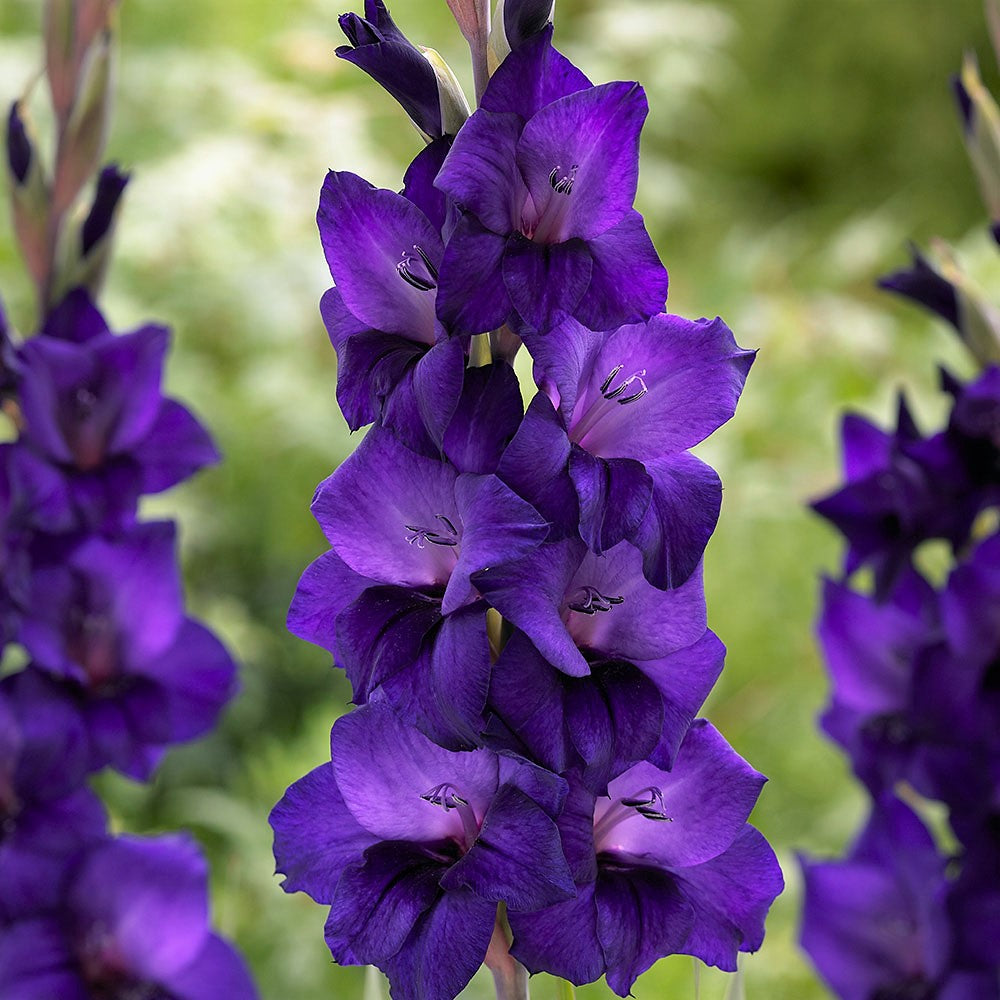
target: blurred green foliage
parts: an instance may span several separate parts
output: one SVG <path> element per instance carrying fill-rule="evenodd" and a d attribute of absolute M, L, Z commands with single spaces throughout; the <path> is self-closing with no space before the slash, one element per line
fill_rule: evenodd
<path fill-rule="evenodd" d="M 764 949 L 744 962 L 742 989 L 755 1000 L 805 1000 L 826 996 L 795 946 L 799 883 L 794 851 L 838 852 L 859 824 L 864 804 L 840 756 L 814 729 L 827 689 L 811 635 L 819 571 L 836 571 L 838 543 L 803 505 L 838 480 L 836 426 L 846 404 L 886 421 L 900 385 L 913 392 L 925 423 L 943 412 L 933 390 L 935 361 L 969 369 L 945 331 L 873 290 L 873 278 L 904 262 L 906 239 L 955 238 L 972 271 L 989 276 L 982 214 L 947 87 L 966 47 L 978 48 L 989 83 L 993 78 L 979 0 L 558 0 L 556 41 L 595 81 L 638 77 L 649 90 L 651 113 L 644 137 L 639 204 L 671 276 L 671 309 L 687 315 L 723 314 L 743 345 L 761 348 L 736 419 L 700 450 L 727 484 L 722 519 L 705 561 L 710 620 L 730 649 L 726 670 L 705 711 L 740 752 L 771 778 L 753 819 L 779 851 L 789 888 L 773 910 Z M 213 858 L 216 924 L 245 950 L 267 998 L 379 997 L 383 986 L 360 970 L 334 968 L 321 938 L 325 911 L 303 896 L 285 897 L 273 876 L 267 812 L 289 783 L 325 758 L 329 728 L 350 694 L 324 654 L 285 634 L 283 617 L 300 571 L 325 545 L 307 510 L 313 488 L 354 446 L 335 405 L 335 360 L 316 310 L 328 277 L 312 219 L 326 167 L 353 171 L 393 188 L 420 142 L 392 101 L 352 67 L 334 59 L 339 8 L 326 0 L 125 0 L 119 98 L 110 154 L 136 173 L 124 203 L 118 252 L 104 305 L 117 330 L 154 317 L 176 330 L 168 383 L 214 429 L 227 460 L 149 506 L 149 516 L 179 516 L 191 611 L 218 628 L 243 662 L 243 692 L 213 736 L 172 753 L 148 788 L 108 775 L 99 780 L 118 825 L 132 830 L 194 829 Z M 0 9 L 0 96 L 16 97 L 40 65 L 39 0 L 5 0 Z M 676 957 L 659 963 L 634 989 L 639 1000 L 722 1000 L 728 978 Z M 414 40 L 436 47 L 468 81 L 466 51 L 442 0 L 396 0 L 396 18 Z M 33 321 L 29 289 L 5 225 L 0 228 L 0 286 L 14 322 L 27 332 Z M 555 982 L 538 976 L 532 995 L 554 999 Z M 610 996 L 603 983 L 577 991 L 582 1000 Z M 480 973 L 467 995 L 489 997 L 489 980 Z"/>

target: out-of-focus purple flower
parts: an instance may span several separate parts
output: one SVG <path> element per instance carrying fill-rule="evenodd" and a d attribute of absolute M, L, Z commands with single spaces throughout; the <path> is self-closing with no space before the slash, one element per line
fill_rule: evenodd
<path fill-rule="evenodd" d="M 244 963 L 234 949 L 210 930 L 207 901 L 207 866 L 193 842 L 187 836 L 171 835 L 147 839 L 125 836 L 100 842 L 81 857 L 68 883 L 64 902 L 54 914 L 11 923 L 0 937 L 0 994 L 11 997 L 57 997 L 75 1000 L 90 998 L 168 997 L 172 1000 L 253 1000 L 257 994 Z"/>
<path fill-rule="evenodd" d="M 813 508 L 842 532 L 850 545 L 845 558 L 845 574 L 850 575 L 863 565 L 870 565 L 875 575 L 876 596 L 884 597 L 901 571 L 909 564 L 915 547 L 929 538 L 943 538 L 957 547 L 965 541 L 980 506 L 980 496 L 970 495 L 965 467 L 944 433 L 924 439 L 914 423 L 905 401 L 901 396 L 896 430 L 885 432 L 860 416 L 849 414 L 844 419 L 842 433 L 846 483 L 840 490 L 813 503 Z"/>
<path fill-rule="evenodd" d="M 83 786 L 87 755 L 86 736 L 80 717 L 64 703 L 47 699 L 31 683 L 19 686 L 11 676 L 0 682 L 0 925 L 59 907 L 70 868 L 80 850 L 105 837 L 105 812 L 94 794 Z"/>
<path fill-rule="evenodd" d="M 62 471 L 66 479 L 67 496 L 84 526 L 112 523 L 132 517 L 139 494 L 164 491 L 219 457 L 205 430 L 182 404 L 161 395 L 160 382 L 170 333 L 163 327 L 148 326 L 123 336 L 100 331 L 104 321 L 76 295 L 56 310 L 47 328 L 59 333 L 34 337 L 20 348 L 21 376 L 20 400 L 25 424 L 21 440 Z"/>
<path fill-rule="evenodd" d="M 25 125 L 20 113 L 20 102 L 15 101 L 11 105 L 7 120 L 6 143 L 8 166 L 12 177 L 17 184 L 23 184 L 27 179 L 34 153 Z"/>
<path fill-rule="evenodd" d="M 551 29 L 545 29 L 506 58 L 492 78 L 480 106 L 459 132 L 436 182 L 465 212 L 450 239 L 441 264 L 437 304 L 438 316 L 464 334 L 499 329 L 514 313 L 529 327 L 545 333 L 568 315 L 597 330 L 646 319 L 664 307 L 668 278 L 633 203 L 637 185 L 639 132 L 649 108 L 639 84 L 622 82 L 595 87 L 551 47 Z"/>
<path fill-rule="evenodd" d="M 938 854 L 932 838 L 917 816 L 905 804 L 889 796 L 876 801 L 868 824 L 844 862 L 802 862 L 806 888 L 801 942 L 825 981 L 841 1000 L 866 1000 L 903 997 L 921 1000 L 990 1000 L 1000 995 L 995 974 L 956 969 L 953 964 L 953 940 L 946 907 L 948 884 L 945 877 L 945 859 Z"/>
<path fill-rule="evenodd" d="M 735 970 L 738 951 L 757 951 L 764 936 L 764 915 L 784 886 L 777 860 L 762 836 L 745 822 L 766 780 L 741 759 L 709 724 L 700 719 L 691 727 L 670 772 L 647 763 L 635 765 L 610 784 L 607 795 L 596 798 L 575 782 L 559 822 L 564 848 L 579 887 L 576 898 L 538 912 L 511 914 L 512 954 L 532 972 L 545 971 L 582 985 L 604 974 L 613 992 L 627 997 L 636 978 L 660 958 L 673 953 L 688 954 L 726 970 Z"/>
<path fill-rule="evenodd" d="M 682 584 L 698 564 L 717 519 L 721 502 L 721 485 L 714 471 L 686 452 L 732 417 L 755 353 L 738 347 L 728 327 L 720 319 L 691 321 L 662 313 L 644 324 L 622 327 L 608 334 L 593 332 L 570 320 L 545 336 L 524 334 L 535 363 L 535 379 L 561 417 L 554 421 L 544 400 L 536 400 L 500 472 L 564 532 L 579 533 L 596 554 L 626 539 L 643 552 L 643 570 L 650 583 L 663 588 Z M 531 466 L 557 467 L 563 462 L 577 499 L 578 510 L 553 489 L 553 477 L 537 477 Z"/>
<path fill-rule="evenodd" d="M 325 939 L 339 964 L 375 964 L 384 971 L 398 996 L 420 995 L 428 1000 L 453 1000 L 483 962 L 494 927 L 497 903 L 506 903 L 509 912 L 535 910 L 572 896 L 576 892 L 554 820 L 565 796 L 565 783 L 535 767 L 482 750 L 459 753 L 444 750 L 400 722 L 384 704 L 373 703 L 338 720 L 331 734 L 331 759 L 291 786 L 269 818 L 275 831 L 275 856 L 286 892 L 305 891 L 318 902 L 331 905 Z"/>
<path fill-rule="evenodd" d="M 112 164 L 102 169 L 97 180 L 94 198 L 89 212 L 81 228 L 81 256 L 86 256 L 107 233 L 111 228 L 120 199 L 131 176 Z"/>
<path fill-rule="evenodd" d="M 11 678 L 11 684 L 40 683 L 28 677 L 42 671 L 49 689 L 45 697 L 74 706 L 85 722 L 89 743 L 89 770 L 109 764 L 135 777 L 147 777 L 167 745 L 191 739 L 209 729 L 234 690 L 235 665 L 221 644 L 207 629 L 184 615 L 172 522 L 139 524 L 112 541 L 94 535 L 83 540 L 52 539 L 36 542 L 29 594 L 17 637 L 34 661 L 26 671 Z"/>
<path fill-rule="evenodd" d="M 515 557 L 539 545 L 549 528 L 535 510 L 494 476 L 462 472 L 449 462 L 428 458 L 407 448 L 385 429 L 374 426 L 355 453 L 317 490 L 312 510 L 333 548 L 305 572 L 288 616 L 290 630 L 330 650 L 351 679 L 356 703 L 364 703 L 380 690 L 409 719 L 434 738 L 449 745 L 473 743 L 486 696 L 490 665 L 485 626 L 485 607 L 469 578 L 480 569 Z M 489 453 L 498 450 L 484 438 L 445 437 L 453 456 L 467 463 L 489 462 Z M 494 432 L 503 430 L 504 418 L 492 423 Z"/>

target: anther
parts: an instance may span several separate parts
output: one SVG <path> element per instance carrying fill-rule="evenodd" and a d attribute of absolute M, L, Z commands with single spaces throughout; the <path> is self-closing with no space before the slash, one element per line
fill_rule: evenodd
<path fill-rule="evenodd" d="M 623 797 L 620 801 L 626 807 L 633 808 L 643 817 L 651 820 L 672 822 L 672 818 L 667 816 L 661 790 L 655 786 L 650 786 L 629 797 Z"/>
<path fill-rule="evenodd" d="M 569 195 L 572 191 L 579 165 L 573 164 L 568 173 L 560 175 L 561 165 L 556 165 L 550 173 L 548 178 L 550 185 L 555 192 L 559 194 Z"/>
<path fill-rule="evenodd" d="M 468 805 L 468 801 L 458 795 L 454 786 L 446 782 L 435 786 L 420 796 L 421 799 L 442 808 L 446 811 Z"/>
<path fill-rule="evenodd" d="M 624 596 L 607 596 L 602 594 L 595 588 L 591 586 L 584 586 L 577 591 L 573 599 L 568 602 L 569 609 L 586 615 L 592 616 L 598 612 L 608 612 L 615 606 L 624 604 Z"/>
<path fill-rule="evenodd" d="M 609 374 L 600 387 L 602 394 L 606 400 L 615 400 L 622 405 L 626 405 L 640 399 L 649 391 L 644 381 L 647 370 L 643 368 L 626 378 L 615 388 L 611 388 L 612 383 L 621 372 L 623 365 L 618 364 Z M 621 396 L 632 384 L 638 382 L 640 388 L 626 396 Z"/>
<path fill-rule="evenodd" d="M 435 518 L 441 521 L 448 534 L 429 528 L 404 523 L 405 530 L 410 533 L 406 538 L 408 544 L 416 544 L 417 548 L 423 549 L 426 543 L 447 547 L 456 547 L 459 543 L 458 532 L 453 523 L 447 516 L 439 514 Z"/>
<path fill-rule="evenodd" d="M 403 251 L 400 262 L 396 266 L 397 274 L 408 284 L 420 291 L 429 291 L 437 288 L 438 271 L 428 256 L 419 245 L 414 244 L 412 248 L 416 255 L 411 252 Z"/>

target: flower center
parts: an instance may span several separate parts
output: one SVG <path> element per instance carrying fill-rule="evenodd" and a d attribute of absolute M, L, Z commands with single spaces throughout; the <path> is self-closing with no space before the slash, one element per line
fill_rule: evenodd
<path fill-rule="evenodd" d="M 63 403 L 61 423 L 64 437 L 72 454 L 74 463 L 80 471 L 91 471 L 103 463 L 110 425 L 114 415 L 101 409 L 99 391 L 95 385 L 79 385 Z"/>
<path fill-rule="evenodd" d="M 579 588 L 567 602 L 568 610 L 591 616 L 599 612 L 609 612 L 614 607 L 624 603 L 624 596 L 605 596 L 595 587 L 587 585 Z"/>
<path fill-rule="evenodd" d="M 13 765 L 6 767 L 0 767 L 0 843 L 6 837 L 12 834 L 16 828 L 17 818 L 21 810 L 21 803 L 16 793 L 14 785 L 14 769 Z"/>
<path fill-rule="evenodd" d="M 463 841 L 461 845 L 463 851 L 468 851 L 479 835 L 479 825 L 469 801 L 461 796 L 455 786 L 447 781 L 433 787 L 420 796 L 421 799 L 441 808 L 447 812 L 457 810 L 463 826 Z"/>
<path fill-rule="evenodd" d="M 521 212 L 520 229 L 523 235 L 537 243 L 552 244 L 563 242 L 566 238 L 565 228 L 571 205 L 570 197 L 576 181 L 578 165 L 573 163 L 566 172 L 560 163 L 553 167 L 549 175 L 549 184 L 552 191 L 540 212 L 533 198 L 528 194 Z"/>
<path fill-rule="evenodd" d="M 119 674 L 119 654 L 117 633 L 113 619 L 107 610 L 108 602 L 101 600 L 88 583 L 81 580 L 78 584 L 77 598 L 68 611 L 66 642 L 66 651 L 70 658 L 83 668 L 92 691 L 106 688 Z"/>
<path fill-rule="evenodd" d="M 437 287 L 438 277 L 438 271 L 420 245 L 414 244 L 411 251 L 403 251 L 399 262 L 396 266 L 397 274 L 410 286 L 420 291 L 431 291 Z"/>
<path fill-rule="evenodd" d="M 592 399 L 577 419 L 573 420 L 570 432 L 570 440 L 578 444 L 607 416 L 616 412 L 616 406 L 626 406 L 642 399 L 650 390 L 645 381 L 647 369 L 641 368 L 626 377 L 621 377 L 624 364 L 618 364 L 608 374 L 600 386 L 600 395 Z"/>
<path fill-rule="evenodd" d="M 672 817 L 667 815 L 662 792 L 658 787 L 648 786 L 630 795 L 614 800 L 598 820 L 595 816 L 594 837 L 596 849 L 600 851 L 602 842 L 613 829 L 623 822 L 637 815 L 649 820 L 660 822 L 672 822 Z"/>
<path fill-rule="evenodd" d="M 442 514 L 435 515 L 442 525 L 431 528 L 408 524 L 403 525 L 408 533 L 406 538 L 407 544 L 414 545 L 419 549 L 424 549 L 427 543 L 444 547 L 456 547 L 459 543 L 458 532 L 453 523 L 448 517 Z"/>

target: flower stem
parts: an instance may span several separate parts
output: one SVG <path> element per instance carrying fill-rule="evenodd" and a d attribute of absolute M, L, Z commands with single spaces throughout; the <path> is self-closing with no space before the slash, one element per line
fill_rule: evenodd
<path fill-rule="evenodd" d="M 492 937 L 486 954 L 485 963 L 493 975 L 497 1000 L 529 1000 L 528 981 L 527 970 L 514 959 L 509 950 L 511 940 L 503 905 L 500 903 Z"/>
<path fill-rule="evenodd" d="M 560 978 L 557 983 L 559 1000 L 575 1000 L 576 996 L 574 984 Z"/>

